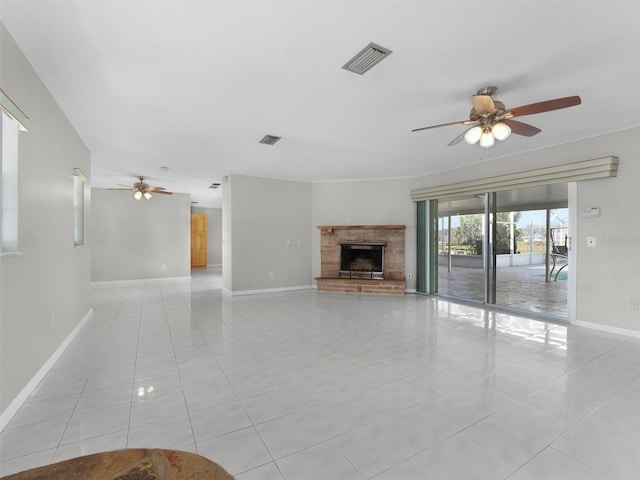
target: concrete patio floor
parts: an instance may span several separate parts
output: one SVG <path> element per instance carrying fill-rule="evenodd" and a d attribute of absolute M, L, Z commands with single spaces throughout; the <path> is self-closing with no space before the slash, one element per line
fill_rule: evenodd
<path fill-rule="evenodd" d="M 532 313 L 548 315 L 564 319 L 568 318 L 567 299 L 567 281 L 559 279 L 545 282 L 545 264 L 508 267 L 501 267 L 497 268 L 496 305 L 513 308 Z M 438 293 L 467 300 L 483 301 L 484 295 L 484 272 L 481 268 L 459 267 L 453 266 L 449 273 L 446 266 L 438 265 Z"/>

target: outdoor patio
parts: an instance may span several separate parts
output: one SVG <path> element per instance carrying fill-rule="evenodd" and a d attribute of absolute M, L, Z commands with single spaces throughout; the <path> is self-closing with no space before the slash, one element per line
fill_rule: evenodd
<path fill-rule="evenodd" d="M 566 319 L 568 315 L 567 304 L 567 280 L 566 269 L 561 272 L 557 281 L 553 280 L 545 283 L 545 264 L 507 267 L 497 267 L 496 304 L 538 314 L 543 314 Z M 468 300 L 474 300 L 483 301 L 484 295 L 483 269 L 479 268 L 451 266 L 451 272 L 447 272 L 447 266 L 439 265 L 438 270 L 438 293 Z"/>

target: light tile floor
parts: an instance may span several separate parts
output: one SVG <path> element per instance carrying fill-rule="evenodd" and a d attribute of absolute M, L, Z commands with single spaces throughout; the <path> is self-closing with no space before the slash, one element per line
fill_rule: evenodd
<path fill-rule="evenodd" d="M 553 324 L 414 295 L 399 297 L 344 295 L 312 291 L 227 298 L 221 295 L 219 272 L 196 271 L 191 282 L 137 284 L 93 289 L 95 314 L 1 434 L 0 463 L 2 475 L 80 455 L 128 447 L 161 447 L 197 452 L 221 464 L 240 480 L 371 479 L 381 480 L 552 479 L 639 479 L 640 471 L 640 340 L 576 327 Z"/>

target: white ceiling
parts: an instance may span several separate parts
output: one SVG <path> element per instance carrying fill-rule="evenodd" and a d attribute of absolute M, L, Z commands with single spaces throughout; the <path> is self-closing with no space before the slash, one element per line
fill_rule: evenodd
<path fill-rule="evenodd" d="M 135 175 L 149 176 L 151 184 L 190 194 L 199 206 L 221 206 L 221 189 L 210 191 L 207 187 L 230 173 L 311 182 L 356 179 L 418 176 L 640 125 L 640 3 L 636 0 L 409 1 L 299 0 L 294 1 L 148 0 L 0 0 L 2 20 L 92 152 L 92 186 L 107 187 L 133 183 Z M 466 127 L 453 126 L 410 134 L 412 128 L 467 119 L 471 106 L 469 97 L 486 84 L 500 87 L 496 97 L 510 107 L 571 95 L 581 95 L 581 106 L 519 118 L 543 130 L 533 138 L 514 136 L 488 150 L 465 144 L 445 146 Z M 370 41 L 394 51 L 390 56 L 362 77 L 340 68 Z M 257 143 L 266 133 L 283 137 L 273 147 Z"/>

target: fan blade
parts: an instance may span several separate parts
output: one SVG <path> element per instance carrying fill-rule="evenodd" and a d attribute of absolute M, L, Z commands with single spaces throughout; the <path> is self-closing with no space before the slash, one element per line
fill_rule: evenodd
<path fill-rule="evenodd" d="M 576 106 L 581 104 L 581 98 L 578 96 L 570 96 L 531 104 L 510 109 L 511 116 L 521 116 L 535 114 L 555 110 Z"/>
<path fill-rule="evenodd" d="M 150 190 L 166 190 L 166 188 L 164 187 L 150 187 Z"/>
<path fill-rule="evenodd" d="M 411 130 L 411 132 L 415 132 L 425 130 L 442 127 L 447 126 L 456 125 L 460 125 L 469 124 L 470 120 L 462 120 L 464 121 L 459 121 L 441 124 L 418 128 Z M 476 121 L 472 121 L 473 124 Z"/>
<path fill-rule="evenodd" d="M 541 129 L 528 124 L 510 119 L 505 119 L 500 122 L 506 124 L 511 128 L 511 132 L 515 134 L 531 137 L 541 132 Z"/>
<path fill-rule="evenodd" d="M 493 100 L 490 95 L 473 95 L 472 98 L 472 103 L 475 110 L 481 116 L 486 113 L 490 115 L 494 113 L 496 110 Z"/>
<path fill-rule="evenodd" d="M 162 190 L 158 190 L 150 189 L 149 191 L 153 193 L 154 194 L 158 194 L 171 195 L 174 193 L 172 192 Z"/>
<path fill-rule="evenodd" d="M 452 146 L 456 145 L 461 142 L 464 138 L 465 135 L 469 129 L 467 129 L 459 135 L 452 140 L 447 146 Z"/>

